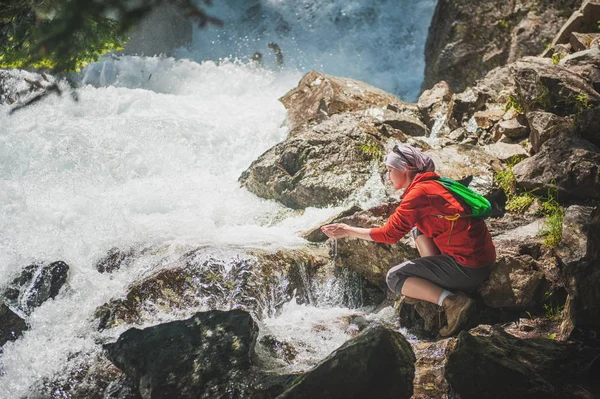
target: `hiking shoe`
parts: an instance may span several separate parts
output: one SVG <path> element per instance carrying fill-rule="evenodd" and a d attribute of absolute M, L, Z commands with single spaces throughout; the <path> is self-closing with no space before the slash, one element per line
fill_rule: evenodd
<path fill-rule="evenodd" d="M 475 301 L 464 294 L 460 292 L 445 298 L 443 304 L 443 308 L 445 312 L 448 325 L 440 330 L 440 336 L 445 337 L 450 336 L 463 329 L 469 320 L 475 308 Z"/>

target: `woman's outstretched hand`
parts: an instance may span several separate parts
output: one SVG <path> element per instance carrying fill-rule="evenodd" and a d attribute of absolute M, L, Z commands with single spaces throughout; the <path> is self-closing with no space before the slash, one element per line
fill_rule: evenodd
<path fill-rule="evenodd" d="M 330 238 L 342 238 L 350 236 L 350 226 L 343 223 L 337 223 L 335 224 L 326 225 L 321 227 L 322 232 Z"/>

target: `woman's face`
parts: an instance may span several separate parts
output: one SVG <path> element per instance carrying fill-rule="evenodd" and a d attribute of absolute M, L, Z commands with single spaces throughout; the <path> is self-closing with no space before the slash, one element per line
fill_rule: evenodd
<path fill-rule="evenodd" d="M 408 172 L 404 172 L 394 168 L 387 166 L 387 172 L 388 178 L 392 183 L 395 190 L 404 189 L 408 188 L 411 182 Z"/>

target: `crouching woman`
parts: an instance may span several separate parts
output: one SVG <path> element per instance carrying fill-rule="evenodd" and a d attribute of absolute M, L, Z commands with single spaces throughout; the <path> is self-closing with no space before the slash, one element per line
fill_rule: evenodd
<path fill-rule="evenodd" d="M 386 165 L 389 179 L 396 190 L 404 189 L 401 203 L 383 227 L 370 229 L 354 227 L 340 223 L 323 226 L 322 231 L 330 238 L 353 237 L 377 242 L 394 244 L 411 231 L 421 257 L 401 263 L 388 270 L 386 279 L 388 287 L 394 292 L 410 298 L 428 301 L 443 307 L 449 324 L 440 330 L 440 336 L 450 336 L 464 328 L 474 308 L 474 300 L 464 294 L 472 292 L 488 277 L 496 256 L 495 248 L 484 220 L 470 217 L 470 208 L 438 182 L 439 176 L 434 172 L 435 166 L 431 158 L 417 149 L 407 145 L 396 146 L 386 157 Z"/>

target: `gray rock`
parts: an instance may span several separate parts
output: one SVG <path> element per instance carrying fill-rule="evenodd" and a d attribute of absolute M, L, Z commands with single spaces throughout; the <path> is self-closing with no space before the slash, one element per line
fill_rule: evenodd
<path fill-rule="evenodd" d="M 145 399 L 161 397 L 183 398 L 247 397 L 249 371 L 259 329 L 249 313 L 239 310 L 233 310 L 228 312 L 217 311 L 201 312 L 186 320 L 162 324 L 141 330 L 133 328 L 123 333 L 115 343 L 103 345 L 110 360 L 133 380 L 139 388 L 141 396 Z"/>
<path fill-rule="evenodd" d="M 483 151 L 492 156 L 503 162 L 516 159 L 523 159 L 529 156 L 523 145 L 519 144 L 515 144 L 503 143 L 499 142 L 499 143 L 490 144 L 483 146 Z"/>
<path fill-rule="evenodd" d="M 545 142 L 542 146 L 540 152 L 516 165 L 513 169 L 518 186 L 524 190 L 544 193 L 551 191 L 558 191 L 559 200 L 578 199 L 600 199 L 600 154 L 595 146 L 583 139 L 566 135 L 560 135 Z"/>
<path fill-rule="evenodd" d="M 559 44 L 569 43 L 573 32 L 587 33 L 588 32 L 594 32 L 597 27 L 597 21 L 600 20 L 600 4 L 593 0 L 585 0 L 579 9 L 572 13 L 568 20 L 563 25 L 552 42 L 552 46 Z M 548 56 L 550 52 L 546 51 L 543 56 Z"/>
<path fill-rule="evenodd" d="M 574 205 L 567 208 L 563 220 L 562 240 L 556 250 L 557 255 L 562 266 L 566 282 L 566 288 L 570 297 L 565 306 L 566 314 L 562 329 L 563 336 L 568 337 L 576 327 L 597 327 L 600 323 L 600 293 L 598 289 L 600 282 L 600 207 Z"/>
<path fill-rule="evenodd" d="M 533 111 L 526 114 L 527 120 L 530 128 L 529 141 L 531 145 L 532 153 L 538 153 L 542 145 L 551 138 L 556 137 L 562 134 L 572 132 L 576 129 L 572 119 L 568 117 L 560 117 L 552 113 L 541 111 Z"/>
<path fill-rule="evenodd" d="M 363 186 L 373 173 L 373 164 L 383 169 L 383 138 L 376 129 L 372 118 L 345 114 L 335 115 L 318 125 L 297 129 L 291 137 L 267 151 L 256 160 L 250 166 L 239 178 L 240 183 L 251 192 L 262 198 L 273 199 L 291 208 L 298 209 L 309 207 L 321 207 L 341 203 Z"/>
<path fill-rule="evenodd" d="M 513 118 L 508 120 L 503 120 L 499 122 L 495 125 L 499 137 L 503 135 L 513 140 L 516 140 L 527 137 L 529 133 L 529 125 L 521 123 L 518 118 Z"/>
<path fill-rule="evenodd" d="M 519 339 L 501 330 L 494 330 L 490 336 L 475 336 L 464 331 L 459 334 L 455 349 L 448 357 L 444 375 L 455 393 L 464 399 L 481 398 L 530 398 L 571 397 L 577 386 L 586 386 L 590 382 L 580 371 L 580 364 L 584 364 L 597 353 L 597 348 L 589 353 L 578 351 L 577 346 L 549 339 Z"/>
<path fill-rule="evenodd" d="M 25 321 L 11 310 L 6 304 L 0 302 L 0 347 L 2 347 L 5 343 L 9 341 L 13 341 L 20 337 L 27 328 Z"/>
<path fill-rule="evenodd" d="M 313 369 L 297 379 L 291 387 L 278 397 L 278 399 L 307 398 L 329 398 L 360 399 L 369 397 L 397 399 L 411 397 L 413 393 L 413 385 L 415 356 L 410 345 L 400 333 L 380 326 L 368 329 L 355 338 L 347 342 L 325 359 Z"/>
<path fill-rule="evenodd" d="M 12 281 L 5 290 L 3 294 L 6 301 L 26 314 L 30 314 L 35 308 L 39 306 L 47 300 L 56 297 L 66 281 L 68 276 L 69 266 L 60 260 L 49 264 L 33 264 L 25 267 L 21 275 Z"/>
<path fill-rule="evenodd" d="M 314 71 L 311 71 L 304 75 L 296 87 L 283 96 L 280 100 L 288 111 L 288 119 L 291 131 L 299 127 L 314 122 L 318 123 L 336 114 L 340 113 L 364 110 L 375 107 L 387 107 L 390 103 L 400 106 L 404 103 L 391 94 L 360 81 L 351 79 L 334 77 Z"/>

